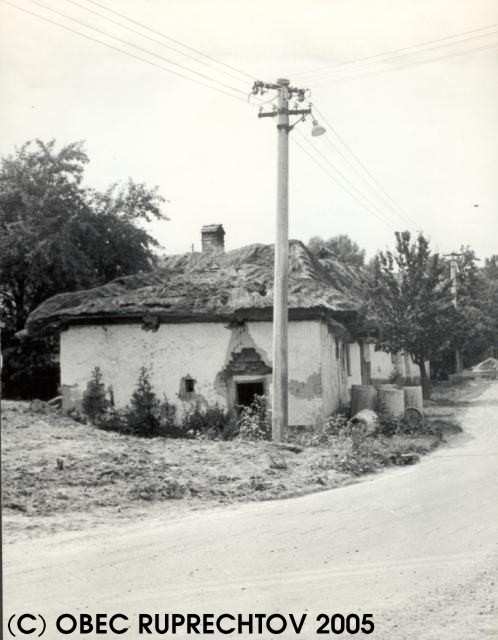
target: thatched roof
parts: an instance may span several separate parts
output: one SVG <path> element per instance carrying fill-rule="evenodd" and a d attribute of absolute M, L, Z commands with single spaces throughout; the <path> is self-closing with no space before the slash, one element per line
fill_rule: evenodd
<path fill-rule="evenodd" d="M 29 332 L 58 328 L 69 323 L 83 323 L 141 321 L 146 318 L 169 322 L 185 322 L 198 320 L 271 318 L 273 299 L 273 274 L 274 252 L 273 245 L 254 244 L 225 253 L 194 253 L 164 257 L 159 268 L 153 271 L 120 278 L 98 288 L 57 295 L 44 302 L 28 317 L 27 328 Z M 348 278 L 342 272 L 336 283 L 329 264 L 325 269 L 300 241 L 291 241 L 289 247 L 289 301 L 290 317 L 308 317 L 322 315 L 339 319 L 353 314 L 360 304 L 349 292 Z"/>

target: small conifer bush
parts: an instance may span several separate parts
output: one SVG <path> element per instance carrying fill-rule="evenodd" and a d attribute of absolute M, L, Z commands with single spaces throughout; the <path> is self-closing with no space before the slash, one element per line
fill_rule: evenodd
<path fill-rule="evenodd" d="M 136 388 L 132 396 L 129 407 L 127 409 L 126 416 L 129 432 L 133 434 L 148 437 L 152 437 L 160 434 L 161 420 L 161 405 L 159 400 L 153 390 L 149 374 L 146 368 L 142 366 L 139 376 Z"/>
<path fill-rule="evenodd" d="M 103 376 L 99 367 L 95 367 L 92 372 L 91 378 L 88 382 L 82 401 L 82 408 L 83 412 L 89 421 L 93 424 L 98 424 L 105 415 L 109 407 L 109 402 L 106 396 L 106 389 L 103 380 Z"/>

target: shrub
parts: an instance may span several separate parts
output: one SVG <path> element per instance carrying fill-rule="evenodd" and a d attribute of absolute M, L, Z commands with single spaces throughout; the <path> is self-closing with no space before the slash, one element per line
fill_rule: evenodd
<path fill-rule="evenodd" d="M 105 386 L 103 382 L 103 378 L 102 373 L 99 367 L 95 367 L 92 373 L 91 378 L 87 384 L 82 401 L 82 410 L 85 415 L 92 424 L 98 424 L 100 420 L 104 417 L 110 405 L 107 399 Z"/>
<path fill-rule="evenodd" d="M 378 431 L 379 434 L 387 437 L 391 437 L 398 433 L 405 432 L 405 422 L 403 418 L 395 418 L 379 412 Z"/>
<path fill-rule="evenodd" d="M 381 414 L 379 416 L 379 422 L 377 434 L 391 438 L 398 435 L 417 436 L 436 436 L 442 439 L 444 433 L 459 433 L 461 429 L 457 422 L 431 418 L 421 418 L 419 422 L 414 422 L 405 417 L 395 418 Z"/>
<path fill-rule="evenodd" d="M 288 441 L 301 447 L 318 447 L 320 446 L 325 447 L 329 444 L 330 436 L 324 431 L 323 427 L 311 428 L 295 429 L 289 430 L 288 437 Z"/>
<path fill-rule="evenodd" d="M 325 447 L 337 444 L 337 438 L 345 438 L 351 434 L 351 425 L 346 413 L 341 412 L 331 415 L 323 421 L 318 422 L 313 429 L 305 429 L 301 431 L 292 431 L 289 435 L 291 441 L 301 446 L 308 447 Z"/>
<path fill-rule="evenodd" d="M 158 399 L 152 388 L 148 371 L 144 366 L 140 371 L 138 382 L 126 412 L 126 418 L 129 432 L 133 434 L 148 437 L 159 435 L 161 423 L 161 407 Z"/>
<path fill-rule="evenodd" d="M 439 440 L 434 434 L 420 435 L 416 437 L 400 433 L 387 437 L 380 434 L 373 438 L 367 438 L 355 444 L 351 438 L 345 438 L 343 442 L 345 446 L 338 447 L 338 451 L 334 451 L 332 455 L 331 467 L 343 472 L 350 473 L 357 476 L 367 473 L 371 473 L 387 466 L 412 464 L 418 461 L 419 457 L 428 453 L 438 446 Z"/>
<path fill-rule="evenodd" d="M 324 432 L 329 435 L 342 435 L 350 432 L 350 424 L 349 420 L 345 414 L 339 413 L 338 414 L 334 414 L 328 417 L 324 425 Z"/>
<path fill-rule="evenodd" d="M 267 404 L 267 400 L 265 396 L 255 396 L 253 403 L 247 407 L 242 407 L 238 419 L 238 432 L 241 438 L 251 440 L 271 440 L 271 412 L 268 408 Z"/>
<path fill-rule="evenodd" d="M 103 430 L 114 431 L 122 433 L 129 433 L 128 422 L 125 410 L 118 410 L 111 406 L 105 414 L 101 416 L 98 423 L 98 427 Z"/>
<path fill-rule="evenodd" d="M 159 406 L 160 431 L 160 435 L 167 436 L 178 437 L 180 434 L 180 430 L 176 423 L 176 417 L 177 409 L 175 405 L 169 402 L 165 395 Z"/>
<path fill-rule="evenodd" d="M 231 417 L 228 412 L 216 404 L 213 406 L 202 409 L 200 404 L 197 403 L 193 406 L 189 407 L 182 418 L 181 429 L 183 435 L 189 437 L 196 437 L 203 436 L 214 439 L 227 436 L 228 428 L 231 422 Z"/>
<path fill-rule="evenodd" d="M 165 397 L 164 401 L 158 404 L 158 410 L 154 409 L 153 417 L 154 421 L 149 419 L 145 424 L 152 425 L 153 429 L 144 429 L 139 416 L 143 414 L 143 405 L 142 403 L 140 413 L 130 406 L 125 409 L 116 409 L 112 407 L 99 419 L 98 426 L 104 430 L 114 431 L 125 434 L 149 437 L 159 436 L 170 437 L 180 437 L 183 435 L 179 427 L 175 425 L 176 410 L 176 406 L 168 402 Z M 155 420 L 156 416 L 159 418 L 157 424 Z"/>

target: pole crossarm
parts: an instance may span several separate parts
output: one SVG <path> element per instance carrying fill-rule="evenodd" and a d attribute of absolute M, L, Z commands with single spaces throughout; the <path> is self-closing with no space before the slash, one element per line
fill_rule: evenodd
<path fill-rule="evenodd" d="M 270 111 L 261 111 L 257 114 L 259 118 L 268 117 L 275 117 L 280 114 L 291 115 L 308 115 L 312 113 L 311 107 L 306 109 L 286 109 L 284 110 L 274 109 Z"/>
<path fill-rule="evenodd" d="M 252 94 L 255 95 L 261 95 L 265 93 L 270 90 L 279 90 L 283 85 L 280 80 L 276 83 L 269 83 L 257 80 L 253 83 Z M 308 89 L 290 86 L 287 80 L 285 85 L 287 89 L 289 99 L 293 97 L 293 96 L 297 96 L 298 100 L 304 101 L 309 91 Z"/>
<path fill-rule="evenodd" d="M 292 123 L 288 124 L 278 124 L 276 129 L 284 129 L 289 132 L 300 122 L 305 120 L 306 116 L 312 113 L 311 107 L 306 109 L 287 109 L 283 110 L 275 109 L 267 112 L 261 111 L 257 114 L 259 118 L 270 117 L 275 117 L 281 115 L 287 116 L 294 115 L 300 115 L 301 117 L 296 120 Z"/>
<path fill-rule="evenodd" d="M 310 108 L 304 109 L 287 109 L 286 113 L 288 114 L 286 115 L 308 115 L 312 113 L 311 106 Z"/>

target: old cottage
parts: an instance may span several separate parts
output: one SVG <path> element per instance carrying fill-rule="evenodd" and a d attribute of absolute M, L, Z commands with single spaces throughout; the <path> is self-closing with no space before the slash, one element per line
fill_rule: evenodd
<path fill-rule="evenodd" d="M 112 385 L 116 406 L 127 405 L 135 387 L 141 366 L 146 366 L 158 397 L 164 395 L 180 409 L 190 403 L 229 406 L 250 404 L 255 394 L 271 396 L 273 246 L 256 244 L 224 252 L 224 231 L 221 225 L 210 225 L 202 229 L 202 252 L 164 257 L 160 267 L 152 272 L 117 279 L 100 288 L 55 296 L 44 303 L 29 317 L 28 330 L 55 329 L 60 331 L 61 384 L 66 408 L 78 404 L 94 367 L 101 367 L 106 385 Z M 289 424 L 310 425 L 348 402 L 351 384 L 387 379 L 396 371 L 403 376 L 411 376 L 411 362 L 376 350 L 372 339 L 358 334 L 355 328 L 359 301 L 343 283 L 334 282 L 331 273 L 298 241 L 291 241 L 289 285 Z"/>

